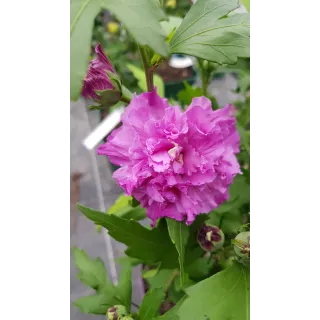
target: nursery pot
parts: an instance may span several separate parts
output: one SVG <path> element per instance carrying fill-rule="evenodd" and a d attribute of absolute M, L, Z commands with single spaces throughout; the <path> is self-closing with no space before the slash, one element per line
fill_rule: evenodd
<path fill-rule="evenodd" d="M 175 54 L 168 60 L 161 63 L 154 72 L 157 74 L 163 79 L 166 98 L 172 98 L 178 100 L 177 94 L 185 88 L 184 82 L 186 82 L 190 85 L 192 85 L 196 82 L 197 74 L 193 67 L 194 63 L 193 59 L 187 56 L 179 54 Z"/>

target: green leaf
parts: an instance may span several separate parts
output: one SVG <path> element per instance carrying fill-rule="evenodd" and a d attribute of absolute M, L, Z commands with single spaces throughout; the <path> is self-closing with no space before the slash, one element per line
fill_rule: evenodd
<path fill-rule="evenodd" d="M 169 302 L 173 303 L 175 304 L 179 302 L 184 295 L 185 297 L 185 292 L 182 290 L 177 291 L 175 287 L 175 286 L 171 285 L 168 291 L 168 298 Z"/>
<path fill-rule="evenodd" d="M 176 271 L 172 269 L 160 269 L 157 273 L 152 276 L 151 277 L 148 273 L 146 278 L 144 273 L 144 277 L 148 284 L 150 289 L 152 290 L 153 289 L 166 286 L 166 284 L 170 282 L 173 276 Z"/>
<path fill-rule="evenodd" d="M 78 208 L 86 217 L 95 222 L 95 223 L 104 227 L 109 231 L 110 236 L 116 240 L 125 244 L 128 246 L 126 253 L 127 255 L 141 260 L 148 263 L 155 263 L 162 262 L 163 267 L 175 267 L 178 261 L 177 257 L 177 253 L 169 237 L 166 226 L 160 223 L 158 227 L 151 230 L 149 230 L 141 225 L 137 222 L 132 220 L 127 220 L 114 215 L 107 215 L 103 213 L 84 206 L 79 204 L 78 203 Z"/>
<path fill-rule="evenodd" d="M 79 308 L 82 312 L 82 313 L 91 314 L 100 314 L 105 315 L 108 309 L 109 308 L 113 306 L 113 304 L 110 304 L 107 300 L 106 302 L 106 298 L 104 294 L 96 294 L 98 295 L 94 295 L 82 297 L 73 302 L 74 306 Z"/>
<path fill-rule="evenodd" d="M 133 73 L 134 77 L 138 80 L 138 84 L 142 91 L 147 91 L 147 87 L 145 73 L 143 70 L 131 64 L 127 64 L 128 69 Z M 158 91 L 159 96 L 164 97 L 164 84 L 162 79 L 159 75 L 155 74 L 154 75 L 154 84 L 157 88 L 157 93 Z"/>
<path fill-rule="evenodd" d="M 155 277 L 158 273 L 159 272 L 159 268 L 155 269 L 145 270 L 142 271 L 142 277 L 145 279 L 151 278 Z M 161 265 L 160 263 L 159 266 Z"/>
<path fill-rule="evenodd" d="M 214 262 L 210 257 L 200 257 L 186 267 L 186 271 L 188 275 L 192 278 L 203 278 L 207 276 L 210 272 L 213 266 Z"/>
<path fill-rule="evenodd" d="M 249 131 L 245 130 L 240 124 L 241 123 L 237 123 L 237 130 L 240 136 L 240 140 L 241 144 L 245 149 L 248 153 L 249 155 L 250 153 L 250 135 Z"/>
<path fill-rule="evenodd" d="M 238 210 L 232 210 L 229 212 L 225 213 L 222 217 L 220 228 L 222 229 L 225 234 L 236 234 L 243 223 L 242 220 L 242 215 L 240 211 Z"/>
<path fill-rule="evenodd" d="M 229 200 L 221 205 L 216 209 L 212 212 L 214 213 L 217 212 L 223 214 L 228 212 L 231 210 L 239 209 L 242 205 L 249 202 L 250 200 L 250 187 L 248 183 L 246 178 L 242 175 L 237 175 L 234 179 L 229 191 L 230 195 Z"/>
<path fill-rule="evenodd" d="M 179 255 L 180 275 L 180 286 L 183 287 L 184 285 L 184 273 L 185 253 L 185 247 L 188 241 L 190 233 L 190 231 L 188 227 L 185 223 L 184 221 L 180 222 L 173 219 L 167 218 L 166 218 L 168 229 L 169 234 L 172 241 L 175 245 Z"/>
<path fill-rule="evenodd" d="M 117 199 L 115 203 L 109 208 L 108 213 L 111 214 L 116 214 L 125 208 L 129 207 L 130 205 L 130 201 L 132 201 L 132 197 L 130 196 L 126 196 L 125 194 L 121 194 Z"/>
<path fill-rule="evenodd" d="M 217 64 L 214 65 L 216 65 L 216 69 L 215 72 L 218 73 L 224 73 L 228 74 L 229 73 L 233 73 L 240 74 L 250 72 L 250 58 L 238 58 L 237 63 L 235 64 L 229 65 L 225 64 L 221 66 Z"/>
<path fill-rule="evenodd" d="M 185 281 L 184 286 L 185 287 L 181 288 L 180 281 L 178 277 L 175 277 L 173 281 L 173 286 L 176 291 L 181 293 L 187 288 L 195 284 L 196 282 L 190 279 L 189 275 L 186 272 L 185 274 Z"/>
<path fill-rule="evenodd" d="M 249 14 L 235 14 L 223 19 L 219 19 L 239 7 L 239 0 L 198 0 L 191 8 L 178 29 L 175 33 L 170 44 L 170 52 L 191 55 L 220 64 L 233 64 L 237 62 L 238 57 L 250 57 L 250 48 Z"/>
<path fill-rule="evenodd" d="M 180 91 L 179 92 L 177 95 L 178 99 L 186 105 L 190 105 L 194 97 L 199 97 L 202 95 L 202 91 L 201 88 L 196 87 L 194 88 L 185 81 L 184 83 L 185 87 L 185 88 Z"/>
<path fill-rule="evenodd" d="M 241 0 L 241 2 L 247 10 L 249 13 L 250 11 L 250 0 Z"/>
<path fill-rule="evenodd" d="M 249 303 L 249 299 L 250 295 L 249 290 L 249 270 L 236 263 L 231 267 L 214 275 L 207 279 L 200 282 L 193 286 L 186 289 L 188 297 L 179 309 L 178 313 L 181 319 L 207 319 L 204 317 L 214 320 L 230 319 L 237 320 L 249 320 L 249 312 L 250 308 Z"/>
<path fill-rule="evenodd" d="M 165 19 L 165 15 L 160 6 L 159 1 L 155 0 L 102 0 L 102 6 L 116 15 L 119 20 L 123 23 L 135 39 L 140 45 L 146 45 L 152 48 L 156 52 L 164 56 L 168 56 L 168 47 L 165 41 L 165 33 L 161 27 L 159 21 Z"/>
<path fill-rule="evenodd" d="M 155 288 L 157 289 L 149 290 L 145 295 L 140 307 L 139 314 L 138 313 L 139 320 L 149 320 L 156 316 L 161 305 L 165 297 L 165 294 L 162 288 Z"/>
<path fill-rule="evenodd" d="M 178 313 L 179 309 L 185 300 L 186 300 L 187 296 L 183 296 L 185 297 L 181 298 L 177 304 L 163 315 L 155 318 L 152 320 L 178 320 L 180 319 L 178 315 Z"/>
<path fill-rule="evenodd" d="M 103 263 L 100 258 L 92 259 L 89 258 L 85 251 L 74 247 L 73 252 L 75 263 L 79 270 L 78 276 L 81 282 L 96 290 L 97 294 L 80 298 L 74 302 L 74 305 L 80 309 L 83 313 L 105 314 L 108 308 L 119 303 L 125 306 L 129 311 L 131 305 L 132 283 L 131 279 L 132 275 L 132 265 L 130 261 L 123 262 L 118 286 L 116 287 L 112 284 L 108 277 Z"/>
<path fill-rule="evenodd" d="M 131 203 L 130 203 L 133 208 L 134 206 L 134 208 L 140 205 L 140 202 L 133 197 L 132 198 Z"/>
<path fill-rule="evenodd" d="M 239 90 L 241 94 L 245 94 L 248 90 L 250 87 L 250 73 L 248 72 L 244 72 L 239 74 L 238 83 Z"/>
<path fill-rule="evenodd" d="M 111 212 L 109 210 L 108 213 L 111 214 L 116 215 L 123 218 L 128 219 L 132 219 L 138 221 L 143 219 L 146 218 L 146 213 L 145 209 L 140 206 L 137 206 L 133 208 L 131 205 L 127 205 L 120 210 Z"/>
<path fill-rule="evenodd" d="M 99 292 L 106 289 L 106 290 L 113 291 L 114 287 L 113 285 L 107 277 L 105 267 L 103 261 L 99 258 L 93 259 L 89 258 L 85 251 L 75 247 L 73 249 L 72 247 L 73 257 L 76 265 L 79 270 L 78 277 L 81 282 Z"/>
<path fill-rule="evenodd" d="M 127 264 L 128 263 L 132 265 L 132 266 L 136 266 L 143 263 L 142 262 L 142 261 L 138 259 L 126 256 L 122 256 L 124 257 L 119 257 L 114 260 L 119 263 L 121 266 L 122 264 L 122 266 Z"/>
<path fill-rule="evenodd" d="M 123 194 L 118 197 L 116 201 L 109 209 L 107 213 L 108 214 L 113 214 L 126 219 L 132 219 L 138 221 L 139 221 L 146 218 L 146 210 L 140 206 L 133 207 L 132 204 L 133 199 L 131 196 L 127 196 Z M 97 226 L 98 233 L 101 229 L 101 226 Z"/>
<path fill-rule="evenodd" d="M 222 217 L 222 214 L 219 212 L 215 211 L 211 211 L 209 214 L 209 220 L 208 218 L 207 223 L 218 226 L 220 226 Z"/>
<path fill-rule="evenodd" d="M 165 32 L 166 35 L 169 36 L 173 29 L 178 28 L 180 25 L 183 19 L 179 17 L 172 16 L 168 16 L 168 20 L 166 21 L 161 21 L 160 23 Z"/>
<path fill-rule="evenodd" d="M 136 204 L 137 203 L 133 203 L 133 198 L 130 196 L 126 196 L 122 194 L 108 211 L 108 214 L 113 214 L 126 219 L 132 219 L 138 221 L 146 218 L 146 210 L 140 206 L 132 206 Z"/>
<path fill-rule="evenodd" d="M 75 263 L 79 270 L 78 277 L 82 283 L 96 290 L 96 294 L 90 296 L 82 297 L 75 301 L 74 305 L 80 309 L 83 313 L 101 314 L 105 314 L 108 308 L 116 304 L 119 304 L 119 299 L 116 298 L 116 294 L 117 290 L 108 278 L 107 273 L 105 269 L 104 264 L 100 258 L 93 259 L 89 258 L 85 251 L 75 247 L 72 249 Z"/>
<path fill-rule="evenodd" d="M 82 86 L 82 82 L 85 77 L 89 61 L 89 57 L 91 48 L 91 43 L 93 23 L 96 16 L 99 12 L 101 8 L 101 0 L 71 0 L 70 7 L 70 15 L 71 13 L 70 21 L 71 22 L 70 29 L 70 94 L 71 100 L 78 100 Z"/>
<path fill-rule="evenodd" d="M 127 310 L 130 310 L 131 306 L 132 286 L 132 266 L 130 262 L 126 262 L 128 263 L 123 263 L 121 272 L 119 282 L 116 289 L 116 298 L 118 298 L 121 303 L 125 306 Z"/>
<path fill-rule="evenodd" d="M 224 203 L 214 210 L 209 214 L 209 222 L 218 225 L 222 229 L 225 234 L 232 234 L 236 233 L 240 226 L 243 224 L 242 219 L 244 213 L 243 206 L 247 206 L 250 202 L 250 186 L 245 176 L 243 175 L 237 175 L 234 179 L 233 184 L 231 185 L 229 190 L 230 196 L 229 200 Z"/>

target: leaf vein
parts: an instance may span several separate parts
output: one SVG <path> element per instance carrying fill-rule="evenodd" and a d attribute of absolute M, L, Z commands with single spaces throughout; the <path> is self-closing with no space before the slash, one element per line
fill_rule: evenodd
<path fill-rule="evenodd" d="M 85 0 L 82 4 L 80 8 L 71 25 L 70 30 L 70 37 L 73 33 L 73 31 L 77 22 L 79 21 L 80 17 L 85 9 L 88 5 L 91 0 Z"/>
<path fill-rule="evenodd" d="M 228 25 L 224 26 L 215 27 L 208 29 L 202 31 L 194 34 L 184 39 L 178 43 L 172 46 L 172 49 L 182 43 L 187 41 L 189 39 L 202 34 L 207 32 L 215 30 L 220 29 L 226 28 L 239 26 L 242 25 L 242 21 L 241 23 Z M 248 25 L 243 25 L 246 26 L 250 26 Z"/>
<path fill-rule="evenodd" d="M 224 6 L 228 4 L 228 2 L 223 3 L 225 4 L 220 5 L 209 10 L 208 12 L 204 13 L 195 20 L 179 34 L 174 40 L 175 41 L 186 31 L 199 20 L 204 16 L 216 9 L 217 9 Z M 207 4 L 209 0 L 208 0 L 206 4 L 207 6 Z"/>

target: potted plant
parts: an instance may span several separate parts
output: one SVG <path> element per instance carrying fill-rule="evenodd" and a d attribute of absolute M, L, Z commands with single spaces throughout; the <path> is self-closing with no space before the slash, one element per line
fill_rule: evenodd
<path fill-rule="evenodd" d="M 128 246 L 121 261 L 121 273 L 117 285 L 111 282 L 100 258 L 92 259 L 81 249 L 74 248 L 74 258 L 79 271 L 79 279 L 96 292 L 73 302 L 84 313 L 105 315 L 108 320 L 203 319 L 231 319 L 240 320 L 249 318 L 250 236 L 250 222 L 249 99 L 242 105 L 229 105 L 214 111 L 206 89 L 210 66 L 206 61 L 221 65 L 235 63 L 239 57 L 249 57 L 249 14 L 227 15 L 239 5 L 236 0 L 225 4 L 226 8 L 220 11 L 220 0 L 197 0 L 179 26 L 168 38 L 164 36 L 159 21 L 165 17 L 157 1 L 140 0 L 138 6 L 129 1 L 123 1 L 108 9 L 115 11 L 120 21 L 125 24 L 138 45 L 144 72 L 144 81 L 137 81 L 143 93 L 134 96 L 124 85 L 105 53 L 98 47 L 98 60 L 90 65 L 85 81 L 89 91 L 93 91 L 99 108 L 105 108 L 120 102 L 127 105 L 121 126 L 106 143 L 98 146 L 97 153 L 108 157 L 110 161 L 120 167 L 114 176 L 126 195 L 122 195 L 107 213 L 78 204 L 79 210 L 90 220 L 108 230 L 110 236 Z M 191 104 L 188 109 L 171 104 L 155 88 L 155 72 L 173 53 L 196 57 L 201 69 L 203 81 L 200 93 L 190 90 Z M 146 284 L 146 293 L 140 305 L 133 307 L 132 294 L 132 268 L 137 265 L 143 266 L 142 276 Z M 77 81 L 78 73 L 71 73 L 71 96 L 75 98 L 81 89 Z M 220 43 L 226 44 L 223 55 L 217 48 L 217 36 Z M 150 227 L 140 222 L 143 218 L 149 218 Z M 218 35 L 213 31 L 219 28 L 227 31 Z M 72 20 L 72 28 L 77 28 L 77 20 Z"/>

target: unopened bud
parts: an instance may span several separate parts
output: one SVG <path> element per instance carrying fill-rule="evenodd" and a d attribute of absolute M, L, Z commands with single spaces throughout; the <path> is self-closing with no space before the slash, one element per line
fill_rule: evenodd
<path fill-rule="evenodd" d="M 223 246 L 225 238 L 224 234 L 222 230 L 216 226 L 208 224 L 204 224 L 201 228 L 198 234 L 198 242 L 202 248 L 206 251 L 210 252 L 218 250 Z"/>
<path fill-rule="evenodd" d="M 95 59 L 90 62 L 88 69 L 87 74 L 83 82 L 82 95 L 86 98 L 92 99 L 100 105 L 97 106 L 91 106 L 90 109 L 98 109 L 111 106 L 117 103 L 121 99 L 122 93 L 121 81 L 114 68 L 111 62 L 105 54 L 100 44 L 97 44 L 95 49 L 97 56 Z"/>
<path fill-rule="evenodd" d="M 250 258 L 250 233 L 249 231 L 247 232 L 243 232 L 239 233 L 233 241 L 234 247 L 234 249 L 237 255 L 242 258 Z"/>

